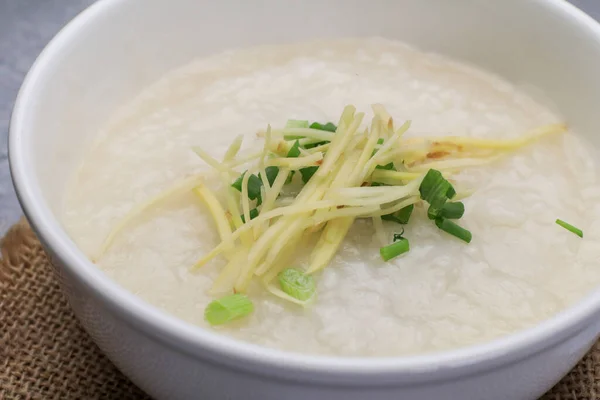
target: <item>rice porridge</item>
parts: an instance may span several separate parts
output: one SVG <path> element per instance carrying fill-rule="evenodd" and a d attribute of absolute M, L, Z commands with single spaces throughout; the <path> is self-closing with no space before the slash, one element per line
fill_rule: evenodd
<path fill-rule="evenodd" d="M 204 320 L 204 308 L 214 297 L 207 293 L 225 260 L 219 256 L 195 273 L 189 267 L 220 242 L 213 220 L 190 192 L 171 198 L 138 217 L 117 236 L 109 250 L 96 260 L 98 250 L 114 225 L 135 206 L 183 178 L 205 172 L 205 184 L 218 190 L 223 184 L 189 148 L 198 145 L 219 160 L 237 135 L 244 135 L 243 151 L 261 150 L 263 138 L 256 135 L 268 125 L 284 126 L 288 118 L 335 122 L 346 105 L 351 104 L 371 118 L 371 104 L 382 103 L 397 122 L 413 121 L 407 137 L 451 135 L 484 138 L 515 138 L 541 125 L 561 121 L 559 117 L 495 75 L 385 39 L 354 39 L 232 51 L 202 59 L 169 74 L 120 110 L 104 127 L 75 174 L 65 202 L 63 220 L 74 241 L 111 279 L 155 306 L 193 324 L 260 345 L 306 353 L 352 356 L 397 356 L 439 351 L 480 343 L 533 326 L 582 298 L 600 282 L 600 226 L 592 222 L 600 217 L 600 188 L 594 155 L 574 132 L 549 137 L 488 165 L 469 168 L 452 177 L 459 186 L 473 191 L 464 201 L 466 212 L 460 223 L 474 234 L 470 245 L 449 237 L 429 222 L 422 207 L 417 207 L 404 235 L 411 238 L 410 253 L 387 262 L 382 261 L 370 219 L 356 220 L 330 265 L 315 275 L 318 295 L 312 305 L 305 308 L 284 302 L 254 285 L 248 289 L 256 310 L 246 319 L 214 328 Z M 557 217 L 573 223 L 586 232 L 582 239 L 553 224 Z M 383 226 L 389 234 L 399 229 L 388 222 Z M 294 265 L 305 266 L 307 260 L 300 254 Z"/>

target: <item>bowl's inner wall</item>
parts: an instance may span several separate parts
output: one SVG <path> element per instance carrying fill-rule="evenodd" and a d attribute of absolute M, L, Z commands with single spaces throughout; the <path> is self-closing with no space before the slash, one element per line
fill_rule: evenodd
<path fill-rule="evenodd" d="M 265 0 L 246 2 L 227 0 L 216 2 L 193 0 L 164 1 L 104 0 L 66 29 L 52 45 L 43 59 L 47 64 L 34 75 L 36 96 L 26 104 L 28 117 L 23 122 L 22 140 L 25 162 L 33 165 L 43 196 L 55 214 L 59 214 L 65 185 L 73 174 L 73 169 L 85 153 L 85 148 L 99 128 L 116 109 L 167 72 L 196 58 L 231 48 L 322 38 L 377 35 L 404 41 L 422 48 L 470 62 L 495 72 L 512 81 L 541 89 L 572 126 L 593 140 L 600 125 L 596 109 L 600 101 L 600 43 L 593 33 L 597 28 L 590 19 L 581 24 L 543 0 L 506 0 L 499 2 L 465 0 L 401 0 L 375 0 L 368 2 L 359 0 L 297 1 Z"/>

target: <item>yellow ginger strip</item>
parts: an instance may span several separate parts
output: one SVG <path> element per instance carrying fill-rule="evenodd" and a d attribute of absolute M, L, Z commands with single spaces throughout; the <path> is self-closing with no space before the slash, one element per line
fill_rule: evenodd
<path fill-rule="evenodd" d="M 240 158 L 235 160 L 230 160 L 227 162 L 223 163 L 223 166 L 229 169 L 230 169 L 231 172 L 236 172 L 232 170 L 234 168 L 252 161 L 256 160 L 260 158 L 262 154 L 262 151 L 258 152 L 256 152 Z"/>
<path fill-rule="evenodd" d="M 523 147 L 536 141 L 545 136 L 562 133 L 566 132 L 568 128 L 566 124 L 560 123 L 555 124 L 549 124 L 536 128 L 524 135 L 515 139 L 488 139 L 465 137 L 452 136 L 446 137 L 431 137 L 425 139 L 431 142 L 435 142 L 466 146 L 470 146 L 484 149 L 513 150 Z"/>
<path fill-rule="evenodd" d="M 269 274 L 273 273 L 273 271 L 281 271 L 288 265 L 297 249 L 302 248 L 302 243 L 305 243 L 308 235 L 301 231 L 291 237 L 287 242 L 283 243 L 283 248 L 279 251 L 277 251 L 274 260 L 269 262 L 268 254 L 262 263 L 255 269 L 255 275 L 260 276 L 269 270 Z"/>
<path fill-rule="evenodd" d="M 262 182 L 262 186 L 260 189 L 261 193 L 261 197 L 264 201 L 266 198 L 266 194 L 271 188 L 266 174 L 265 163 L 265 159 L 267 156 L 269 151 L 269 147 L 272 140 L 271 131 L 271 127 L 269 124 L 265 136 L 265 142 L 263 148 L 263 152 L 259 160 L 259 176 Z M 262 226 L 258 225 L 254 227 L 254 238 L 256 239 L 259 235 L 262 229 Z M 244 220 L 249 221 L 249 218 Z"/>
<path fill-rule="evenodd" d="M 330 262 L 346 234 L 354 221 L 354 217 L 349 216 L 329 221 L 321 234 L 320 238 L 311 255 L 310 265 L 306 273 L 313 273 L 323 268 Z M 372 127 L 370 136 L 366 144 L 355 165 L 352 165 L 353 171 L 349 177 L 344 176 L 340 179 L 344 184 L 355 185 L 362 183 L 364 167 L 372 157 L 372 153 L 379 138 L 381 131 L 381 120 L 377 115 L 372 122 Z M 315 216 L 322 218 L 322 214 Z"/>
<path fill-rule="evenodd" d="M 218 171 L 225 172 L 229 172 L 230 168 L 226 165 L 216 160 L 202 149 L 200 147 L 196 146 L 191 149 L 200 157 L 200 158 L 210 166 L 217 170 Z"/>
<path fill-rule="evenodd" d="M 272 131 L 274 135 L 281 136 L 302 136 L 308 138 L 315 139 L 319 141 L 331 141 L 335 134 L 336 133 L 317 129 L 307 128 L 285 128 L 283 129 L 273 129 Z M 261 135 L 264 135 L 264 132 L 260 131 Z"/>
<path fill-rule="evenodd" d="M 242 179 L 241 193 L 241 197 L 242 211 L 246 222 L 250 221 L 250 202 L 248 196 L 248 184 L 250 176 L 254 173 L 249 170 L 247 170 Z"/>
<path fill-rule="evenodd" d="M 204 185 L 202 184 L 193 189 L 194 193 L 204 202 L 214 220 L 220 237 L 223 242 L 230 237 L 232 233 L 230 225 L 227 219 L 226 214 L 220 203 L 214 193 Z"/>
<path fill-rule="evenodd" d="M 506 152 L 518 149 L 524 147 L 537 141 L 546 136 L 562 133 L 566 132 L 567 128 L 566 124 L 549 124 L 535 129 L 516 139 L 490 139 L 450 136 L 446 137 L 437 137 L 411 138 L 404 141 L 404 147 L 395 150 L 388 155 L 385 161 L 391 161 L 395 159 L 401 159 L 408 164 L 426 159 L 428 155 L 433 155 L 440 158 L 448 156 L 461 157 L 492 157 L 497 152 Z"/>
<path fill-rule="evenodd" d="M 260 213 L 265 213 L 273 209 L 275 205 L 275 202 L 285 183 L 290 172 L 290 170 L 285 168 L 280 169 L 272 187 L 271 187 L 266 191 L 263 203 L 261 207 Z M 264 224 L 255 226 L 254 236 L 257 237 L 264 231 Z"/>
<path fill-rule="evenodd" d="M 349 156 L 346 162 L 343 163 L 336 177 L 329 187 L 336 187 L 345 185 L 349 179 L 350 181 L 354 174 L 348 174 L 345 169 L 349 170 L 355 168 L 355 161 L 360 165 L 371 156 L 373 148 L 377 141 L 377 136 L 371 142 L 367 141 L 367 144 L 361 155 L 357 157 L 353 156 Z M 326 225 L 324 230 L 321 235 L 321 239 L 316 246 L 311 256 L 311 267 L 317 259 L 317 261 L 328 256 L 330 249 L 325 242 L 328 235 L 327 230 L 334 231 L 340 228 L 346 233 L 348 221 L 332 221 Z M 355 140 L 350 140 L 358 127 L 357 121 L 362 121 L 362 115 L 358 115 L 353 123 L 347 131 L 343 133 L 348 136 L 342 138 L 340 141 L 333 144 L 337 152 L 333 154 L 340 158 L 345 152 L 349 152 L 363 139 Z M 333 150 L 329 149 L 327 156 Z M 350 218 L 350 225 L 354 220 Z M 317 215 L 325 211 L 315 213 Z M 303 223 L 300 220 L 298 224 Z"/>
<path fill-rule="evenodd" d="M 319 165 L 324 158 L 322 152 L 317 152 L 304 157 L 291 158 L 285 157 L 274 158 L 267 160 L 266 165 L 271 166 L 286 167 L 294 170 L 311 166 Z"/>
<path fill-rule="evenodd" d="M 384 144 L 370 160 L 365 164 L 362 174 L 365 177 L 370 175 L 378 165 L 380 165 L 387 152 L 389 152 L 392 147 L 410 127 L 412 121 L 406 121 L 396 132 L 391 138 L 384 143 Z"/>
<path fill-rule="evenodd" d="M 419 172 L 425 172 L 431 169 L 435 169 L 445 173 L 451 171 L 459 171 L 465 168 L 470 167 L 480 166 L 492 163 L 502 158 L 502 156 L 496 156 L 485 159 L 472 159 L 468 158 L 460 159 L 454 159 L 438 161 L 417 165 L 407 169 L 410 171 Z"/>
<path fill-rule="evenodd" d="M 234 159 L 238 153 L 241 147 L 243 140 L 243 135 L 238 135 L 229 147 L 224 156 L 223 161 L 225 163 Z"/>
<path fill-rule="evenodd" d="M 296 215 L 282 218 L 269 228 L 257 241 L 251 250 L 246 265 L 238 279 L 235 286 L 236 290 L 244 292 L 262 257 L 266 256 L 267 269 L 269 268 L 277 257 L 279 253 L 298 230 L 303 227 L 304 220 L 301 215 Z M 308 199 L 309 204 L 317 202 L 323 195 L 323 191 L 318 188 L 311 189 L 307 183 L 298 198 L 299 199 L 307 195 L 302 193 L 307 189 L 312 193 Z M 315 210 L 310 209 L 309 213 Z M 266 236 L 268 238 L 263 240 Z"/>
<path fill-rule="evenodd" d="M 251 229 L 256 225 L 270 219 L 284 215 L 296 215 L 305 214 L 318 209 L 329 208 L 339 205 L 343 206 L 346 200 L 337 201 L 329 200 L 323 200 L 310 203 L 294 205 L 275 209 L 267 213 L 260 215 L 233 232 L 229 240 L 222 242 L 207 254 L 202 257 L 195 265 L 193 269 L 199 268 L 207 262 L 221 253 L 226 247 L 243 234 Z M 265 232 L 258 240 L 255 244 L 256 247 L 260 241 L 264 241 L 267 246 L 277 235 L 280 232 L 276 230 L 270 231 L 281 222 L 284 226 L 279 228 L 285 229 L 285 223 L 280 219 Z M 358 216 L 374 216 L 370 214 L 366 215 L 361 210 L 369 207 L 354 207 L 350 208 L 344 208 L 337 211 L 352 212 Z M 332 218 L 327 217 L 323 217 L 324 222 Z M 264 239 L 269 232 L 271 234 L 268 239 Z M 376 198 L 371 203 L 377 203 Z M 397 198 L 393 198 L 389 201 L 393 201 Z M 336 211 L 331 211 L 332 215 Z M 312 222 L 307 226 L 313 225 Z M 400 198 L 406 197 L 402 195 Z"/>
<path fill-rule="evenodd" d="M 267 256 L 265 262 L 268 269 L 283 248 L 285 243 L 295 234 L 298 226 L 302 226 L 302 217 L 294 216 L 281 219 L 269 228 L 257 241 L 251 250 L 246 264 L 236 282 L 235 288 L 239 291 L 244 291 L 263 256 Z M 364 114 L 354 115 L 355 109 L 351 106 L 347 106 L 342 114 L 338 128 L 338 134 L 333 137 L 331 146 L 322 164 L 313 177 L 304 187 L 298 196 L 295 203 L 301 204 L 307 199 L 316 201 L 323 197 L 324 190 L 318 187 L 328 174 L 318 173 L 327 168 L 330 172 L 334 169 L 335 163 L 342 153 L 344 148 L 352 138 L 362 119 Z M 271 240 L 275 240 L 268 249 L 268 245 Z"/>
<path fill-rule="evenodd" d="M 117 235 L 134 219 L 152 207 L 165 200 L 175 196 L 183 194 L 190 191 L 202 182 L 202 175 L 194 175 L 183 180 L 141 203 L 133 207 L 113 228 L 109 233 L 100 248 L 94 261 L 98 260 L 107 250 L 113 242 Z"/>
<path fill-rule="evenodd" d="M 209 292 L 211 294 L 217 294 L 231 291 L 235 280 L 239 271 L 240 266 L 243 263 L 247 256 L 247 249 L 243 247 L 243 249 L 235 253 L 231 259 L 228 262 L 214 282 Z"/>
<path fill-rule="evenodd" d="M 398 171 L 379 169 L 375 169 L 371 175 L 367 180 L 371 182 L 376 182 L 391 185 L 401 185 L 408 181 L 416 179 L 422 176 L 422 173 L 418 172 L 408 172 Z"/>
<path fill-rule="evenodd" d="M 347 106 L 344 111 L 338 127 L 338 134 L 333 139 L 328 150 L 321 166 L 312 177 L 323 177 L 329 174 L 333 170 L 336 163 L 346 147 L 351 140 L 362 121 L 364 114 L 360 113 L 354 115 L 355 108 L 351 106 Z M 341 130 L 341 126 L 346 125 L 346 119 L 351 121 L 346 131 Z"/>

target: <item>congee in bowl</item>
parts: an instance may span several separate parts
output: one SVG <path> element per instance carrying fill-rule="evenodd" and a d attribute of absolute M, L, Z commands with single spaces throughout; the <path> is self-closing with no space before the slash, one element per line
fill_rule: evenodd
<path fill-rule="evenodd" d="M 105 124 L 74 175 L 64 204 L 63 221 L 74 241 L 107 276 L 148 302 L 188 322 L 255 344 L 303 353 L 346 356 L 399 356 L 435 352 L 481 343 L 531 327 L 577 302 L 599 284 L 600 230 L 593 222 L 600 215 L 600 194 L 595 153 L 542 96 L 530 97 L 529 92 L 483 70 L 386 39 L 375 38 L 324 41 L 230 51 L 198 60 L 164 77 L 124 107 Z"/>

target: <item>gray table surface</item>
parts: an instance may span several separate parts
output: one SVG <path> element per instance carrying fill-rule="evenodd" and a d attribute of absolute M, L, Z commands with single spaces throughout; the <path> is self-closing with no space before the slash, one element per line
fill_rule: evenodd
<path fill-rule="evenodd" d="M 4 233 L 21 215 L 21 210 L 14 193 L 8 169 L 6 140 L 9 116 L 18 90 L 27 71 L 39 53 L 56 32 L 83 9 L 91 4 L 96 0 L 0 0 L 0 234 Z M 600 0 L 572 0 L 573 3 L 600 21 Z"/>

